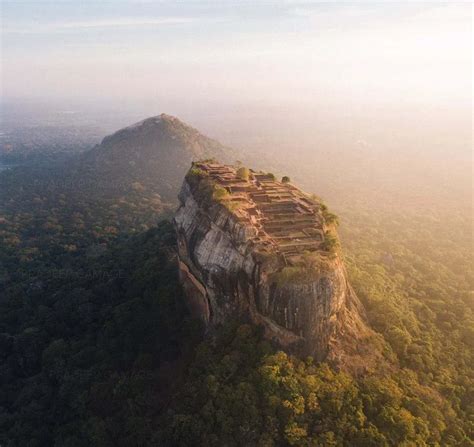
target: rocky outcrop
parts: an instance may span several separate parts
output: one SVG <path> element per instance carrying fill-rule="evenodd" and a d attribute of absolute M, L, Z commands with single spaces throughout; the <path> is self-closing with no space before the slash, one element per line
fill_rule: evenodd
<path fill-rule="evenodd" d="M 247 318 L 264 327 L 266 336 L 288 351 L 301 355 L 310 355 L 319 360 L 326 359 L 343 368 L 364 369 L 371 364 L 377 350 L 374 346 L 374 333 L 365 325 L 363 308 L 349 283 L 341 256 L 334 243 L 334 225 L 327 222 L 335 220 L 319 201 L 313 200 L 292 185 L 265 179 L 264 174 L 250 172 L 249 178 L 240 179 L 235 168 L 210 163 L 193 166 L 184 181 L 179 196 L 180 205 L 174 219 L 178 239 L 180 274 L 191 310 L 211 328 L 231 318 Z"/>

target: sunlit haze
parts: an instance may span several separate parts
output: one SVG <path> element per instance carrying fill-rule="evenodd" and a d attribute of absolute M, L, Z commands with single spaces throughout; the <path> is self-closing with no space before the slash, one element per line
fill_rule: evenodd
<path fill-rule="evenodd" d="M 98 2 L 18 2 L 2 1 L 3 95 L 10 98 L 97 99 L 140 101 L 153 105 L 165 100 L 185 103 L 201 101 L 206 103 L 239 102 L 284 102 L 307 103 L 326 101 L 351 102 L 440 103 L 469 102 L 471 93 L 471 38 L 472 28 L 471 5 L 460 3 L 319 3 L 288 1 L 240 2 L 150 2 L 144 1 Z"/>
<path fill-rule="evenodd" d="M 440 189 L 440 194 L 470 196 L 472 133 L 472 6 L 468 3 L 357 2 L 353 3 L 289 1 L 210 2 L 200 1 L 164 2 L 135 1 L 105 2 L 2 2 L 2 108 L 5 127 L 22 122 L 34 125 L 61 121 L 96 125 L 104 135 L 133 122 L 164 112 L 177 116 L 228 145 L 264 155 L 269 162 L 276 160 L 306 174 L 327 173 L 331 166 L 330 187 L 320 176 L 313 187 L 331 195 L 340 179 L 353 182 L 354 189 L 366 185 L 373 193 L 386 186 L 393 192 L 408 188 L 419 193 L 427 181 Z"/>
<path fill-rule="evenodd" d="M 1 0 L 0 185 L 0 447 L 242 447 L 323 447 L 474 446 L 474 293 L 473 110 L 473 4 L 455 1 L 163 0 Z"/>

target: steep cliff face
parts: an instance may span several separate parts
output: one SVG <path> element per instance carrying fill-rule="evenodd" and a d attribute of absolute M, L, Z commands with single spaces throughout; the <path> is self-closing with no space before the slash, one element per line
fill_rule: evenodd
<path fill-rule="evenodd" d="M 194 164 L 184 181 L 179 197 L 180 206 L 175 216 L 175 225 L 178 237 L 180 273 L 191 310 L 211 327 L 235 317 L 246 317 L 263 326 L 267 337 L 289 351 L 302 355 L 312 355 L 318 360 L 328 359 L 342 367 L 350 364 L 351 369 L 363 368 L 367 361 L 361 358 L 368 355 L 373 356 L 373 335 L 364 322 L 363 309 L 347 280 L 345 268 L 338 252 L 333 221 L 335 217 L 319 201 L 311 199 L 291 184 L 278 182 L 270 175 L 251 172 L 242 174 L 236 168 L 210 163 Z"/>

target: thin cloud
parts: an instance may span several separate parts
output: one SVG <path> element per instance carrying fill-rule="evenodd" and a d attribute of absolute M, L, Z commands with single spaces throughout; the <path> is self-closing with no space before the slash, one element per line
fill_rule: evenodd
<path fill-rule="evenodd" d="M 65 22 L 52 23 L 39 25 L 35 24 L 18 26 L 9 28 L 7 27 L 3 29 L 3 33 L 18 33 L 25 34 L 34 33 L 61 32 L 78 30 L 97 29 L 132 28 L 187 24 L 195 22 L 200 19 L 189 17 L 163 17 L 161 18 L 121 18 L 106 20 L 93 20 L 87 21 Z"/>
<path fill-rule="evenodd" d="M 168 18 L 146 19 L 121 19 L 98 21 L 93 21 L 77 22 L 65 23 L 58 26 L 57 29 L 86 28 L 105 28 L 128 27 L 148 26 L 182 24 L 194 22 L 197 19 L 186 17 L 188 18 L 181 17 L 179 18 L 173 17 Z"/>

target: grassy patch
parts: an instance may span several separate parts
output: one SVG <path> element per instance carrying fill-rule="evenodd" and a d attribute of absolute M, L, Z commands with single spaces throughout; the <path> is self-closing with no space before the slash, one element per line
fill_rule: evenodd
<path fill-rule="evenodd" d="M 272 280 L 278 287 L 282 287 L 288 284 L 298 282 L 310 282 L 318 277 L 318 270 L 304 266 L 287 266 L 279 271 L 272 275 Z"/>
<path fill-rule="evenodd" d="M 339 247 L 339 242 L 337 236 L 330 231 L 326 231 L 324 235 L 324 240 L 321 246 L 323 250 L 329 253 L 335 254 L 337 251 Z"/>

